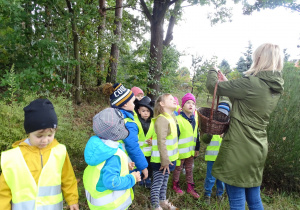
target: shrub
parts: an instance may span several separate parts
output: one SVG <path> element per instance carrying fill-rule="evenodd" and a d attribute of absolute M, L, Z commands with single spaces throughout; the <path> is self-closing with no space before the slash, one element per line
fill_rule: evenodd
<path fill-rule="evenodd" d="M 75 119 L 73 106 L 72 101 L 61 96 L 57 97 L 51 96 L 46 97 L 52 102 L 55 108 L 58 118 L 58 130 L 55 137 L 59 142 L 66 145 L 68 152 L 70 156 L 74 156 L 79 154 L 83 154 L 85 144 L 89 138 L 92 131 L 92 126 L 79 126 Z M 40 97 L 40 96 L 34 94 L 24 95 L 24 100 L 19 102 L 13 101 L 9 103 L 5 103 L 4 101 L 0 101 L 0 121 L 1 125 L 0 132 L 0 147 L 1 151 L 9 149 L 14 142 L 22 139 L 27 137 L 23 126 L 24 116 L 23 108 L 29 104 L 32 101 Z M 87 121 L 86 116 L 82 116 L 82 120 L 83 122 Z"/>
<path fill-rule="evenodd" d="M 299 154 L 300 148 L 300 99 L 299 90 L 300 70 L 287 62 L 283 71 L 284 83 L 284 92 L 281 97 L 275 110 L 271 116 L 267 132 L 268 132 L 269 150 L 268 156 L 265 167 L 263 183 L 268 187 L 282 191 L 295 191 L 300 192 L 300 158 Z"/>

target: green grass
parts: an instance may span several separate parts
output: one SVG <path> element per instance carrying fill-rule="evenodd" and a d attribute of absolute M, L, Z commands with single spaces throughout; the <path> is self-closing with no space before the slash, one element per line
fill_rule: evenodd
<path fill-rule="evenodd" d="M 182 210 L 200 210 L 198 209 L 207 210 L 225 210 L 230 209 L 227 196 L 224 192 L 224 201 L 220 203 L 216 201 L 215 196 L 216 189 L 214 185 L 211 203 L 209 206 L 205 204 L 203 196 L 204 192 L 204 183 L 206 172 L 206 163 L 204 160 L 205 143 L 202 143 L 199 157 L 195 159 L 194 175 L 195 189 L 201 197 L 199 199 L 195 199 L 185 192 L 187 187 L 185 180 L 185 175 L 181 174 L 180 179 L 180 185 L 185 194 L 181 196 L 175 193 L 172 189 L 172 173 L 170 176 L 168 184 L 167 197 L 174 205 Z M 286 210 L 295 210 L 300 209 L 300 198 L 299 194 L 285 193 L 274 192 L 270 190 L 268 191 L 263 188 L 261 195 L 263 203 L 265 210 L 275 210 L 279 209 Z M 150 209 L 150 190 L 136 184 L 135 189 L 135 197 L 133 202 L 129 210 L 143 210 Z M 89 209 L 86 202 L 82 179 L 83 172 L 86 165 L 83 160 L 79 158 L 75 161 L 73 161 L 75 170 L 76 176 L 80 180 L 78 184 L 80 197 L 79 204 L 81 210 Z"/>

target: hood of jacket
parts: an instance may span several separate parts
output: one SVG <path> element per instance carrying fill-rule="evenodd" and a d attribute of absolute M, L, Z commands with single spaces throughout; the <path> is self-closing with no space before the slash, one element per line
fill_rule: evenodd
<path fill-rule="evenodd" d="M 124 119 L 127 118 L 132 118 L 130 119 L 134 120 L 134 112 L 122 109 L 123 108 L 119 108 L 119 109 L 123 115 Z"/>
<path fill-rule="evenodd" d="M 122 147 L 120 143 L 116 141 L 108 140 L 103 140 L 101 139 L 97 136 L 92 136 L 87 143 L 85 149 L 84 154 L 84 158 L 86 162 L 88 165 L 95 166 L 99 164 L 113 156 L 117 151 L 118 148 L 122 149 Z"/>
<path fill-rule="evenodd" d="M 55 139 L 46 147 L 41 149 L 35 146 L 32 146 L 26 143 L 25 140 L 28 138 L 17 141 L 12 144 L 12 148 L 14 148 L 18 147 L 18 146 L 22 148 L 22 150 L 24 149 L 29 151 L 31 152 L 40 153 L 40 152 L 44 153 L 46 151 L 50 150 L 54 147 L 60 143 Z"/>
<path fill-rule="evenodd" d="M 283 87 L 284 81 L 282 77 L 282 73 L 277 71 L 273 72 L 274 71 L 261 71 L 256 74 L 256 78 L 257 77 L 264 81 L 273 91 L 277 92 L 282 93 L 284 89 Z"/>

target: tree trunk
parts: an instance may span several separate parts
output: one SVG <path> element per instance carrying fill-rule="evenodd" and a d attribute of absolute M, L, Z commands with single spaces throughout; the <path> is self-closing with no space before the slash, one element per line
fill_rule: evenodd
<path fill-rule="evenodd" d="M 114 23 L 115 23 L 116 28 L 114 31 L 114 33 L 116 40 L 113 44 L 112 42 L 111 51 L 111 53 L 109 61 L 109 67 L 107 76 L 106 81 L 107 82 L 115 83 L 116 82 L 117 72 L 117 68 L 119 56 L 119 45 L 121 40 L 122 18 L 122 10 L 123 12 L 122 6 L 123 0 L 116 0 L 115 19 Z"/>
<path fill-rule="evenodd" d="M 97 65 L 97 86 L 100 86 L 102 82 L 104 70 L 105 56 L 105 47 L 103 43 L 102 44 L 103 38 L 103 33 L 106 27 L 106 9 L 105 4 L 106 6 L 106 0 L 99 0 L 99 12 L 101 24 L 98 27 L 98 46 Z"/>
<path fill-rule="evenodd" d="M 75 93 L 75 103 L 79 105 L 81 102 L 80 90 L 81 88 L 80 82 L 81 76 L 80 67 L 80 63 L 79 44 L 79 36 L 78 36 L 76 24 L 75 19 L 74 11 L 72 7 L 71 2 L 68 0 L 66 0 L 69 12 L 71 15 L 71 21 L 73 40 L 74 55 L 75 61 L 76 59 L 78 63 L 76 64 L 75 85 L 76 88 Z"/>
<path fill-rule="evenodd" d="M 167 10 L 169 7 L 169 1 L 161 0 L 156 0 L 158 1 L 154 1 L 154 5 L 151 26 L 150 59 L 151 59 L 149 73 L 147 89 L 148 89 L 148 93 L 147 95 L 153 100 L 157 99 L 156 98 L 160 93 L 160 87 L 159 82 L 160 84 L 161 73 L 163 49 L 163 27 L 165 14 Z"/>

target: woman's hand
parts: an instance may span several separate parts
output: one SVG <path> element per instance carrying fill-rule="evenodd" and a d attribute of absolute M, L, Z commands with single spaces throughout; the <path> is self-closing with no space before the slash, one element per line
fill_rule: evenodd
<path fill-rule="evenodd" d="M 218 74 L 218 79 L 220 82 L 227 81 L 228 81 L 228 80 L 224 74 L 219 70 L 218 69 L 217 76 Z"/>
<path fill-rule="evenodd" d="M 166 166 L 161 166 L 159 170 L 163 170 L 163 175 L 165 175 L 166 169 L 170 175 L 170 172 L 169 165 Z M 175 164 L 171 163 L 169 164 L 173 165 Z"/>

